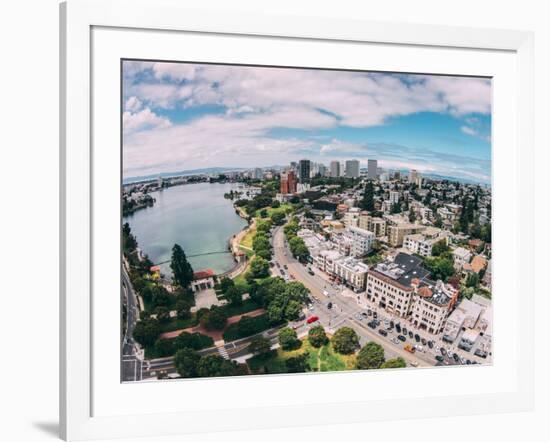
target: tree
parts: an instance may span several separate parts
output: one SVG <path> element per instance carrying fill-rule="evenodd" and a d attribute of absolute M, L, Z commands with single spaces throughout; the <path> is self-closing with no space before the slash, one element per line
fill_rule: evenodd
<path fill-rule="evenodd" d="M 159 339 L 155 342 L 155 351 L 158 357 L 164 357 L 171 356 L 174 352 L 175 348 L 174 350 L 173 340 L 171 339 L 161 339 L 163 338 Z"/>
<path fill-rule="evenodd" d="M 269 276 L 269 263 L 266 259 L 257 256 L 252 259 L 250 266 L 250 272 L 253 278 L 263 278 Z"/>
<path fill-rule="evenodd" d="M 227 315 L 224 310 L 216 306 L 212 306 L 208 313 L 204 314 L 200 320 L 201 325 L 205 327 L 208 330 L 222 330 L 225 326 L 227 322 Z"/>
<path fill-rule="evenodd" d="M 165 323 L 169 321 L 170 319 L 170 311 L 165 307 L 160 306 L 162 307 L 157 307 L 154 309 L 154 313 L 156 316 L 157 320 L 161 323 Z"/>
<path fill-rule="evenodd" d="M 311 328 L 308 332 L 308 339 L 310 344 L 315 348 L 319 348 L 327 344 L 329 340 L 322 325 L 318 325 Z"/>
<path fill-rule="evenodd" d="M 309 366 L 307 362 L 307 356 L 305 353 L 293 357 L 289 357 L 285 362 L 286 369 L 288 373 L 301 373 L 309 371 Z"/>
<path fill-rule="evenodd" d="M 185 348 L 190 348 L 194 350 L 199 350 L 213 346 L 214 342 L 212 338 L 206 335 L 196 332 L 194 333 L 182 332 L 175 338 L 173 344 L 175 349 L 177 350 Z"/>
<path fill-rule="evenodd" d="M 474 288 L 478 287 L 480 278 L 478 274 L 474 273 L 469 273 L 466 279 L 466 287 L 470 288 Z"/>
<path fill-rule="evenodd" d="M 357 369 L 378 369 L 385 361 L 384 350 L 382 346 L 372 341 L 370 341 L 360 350 L 357 356 Z"/>
<path fill-rule="evenodd" d="M 193 279 L 193 270 L 191 266 L 188 262 L 185 253 L 179 244 L 174 244 L 172 251 L 171 263 L 170 265 L 173 275 L 174 282 L 178 285 L 183 288 L 188 287 Z"/>
<path fill-rule="evenodd" d="M 267 309 L 267 314 L 268 320 L 272 325 L 277 324 L 281 322 L 283 318 L 283 308 L 274 302 L 273 302 L 271 303 L 270 303 Z"/>
<path fill-rule="evenodd" d="M 230 288 L 235 286 L 234 280 L 225 276 L 221 279 L 220 284 L 220 288 L 223 293 L 226 293 Z"/>
<path fill-rule="evenodd" d="M 445 239 L 441 239 L 432 246 L 432 256 L 439 256 L 446 252 L 448 252 L 450 249 Z"/>
<path fill-rule="evenodd" d="M 413 208 L 410 208 L 409 211 L 409 216 L 408 214 L 409 221 L 410 223 L 414 223 L 416 220 L 416 216 L 414 211 Z"/>
<path fill-rule="evenodd" d="M 455 271 L 452 258 L 443 255 L 438 257 L 429 257 L 425 259 L 425 266 L 430 272 L 433 279 L 440 279 L 445 281 L 453 275 Z"/>
<path fill-rule="evenodd" d="M 191 313 L 190 311 L 191 307 L 190 303 L 184 300 L 178 300 L 175 305 L 175 309 L 177 313 L 177 317 L 180 319 L 187 319 L 191 317 Z"/>
<path fill-rule="evenodd" d="M 290 320 L 295 320 L 299 318 L 302 307 L 300 303 L 298 301 L 294 300 L 290 300 L 287 304 L 284 311 L 284 315 L 285 319 Z"/>
<path fill-rule="evenodd" d="M 192 377 L 196 377 L 198 373 L 197 372 L 198 364 L 202 357 L 194 350 L 190 348 L 184 348 L 177 351 L 174 358 L 174 364 L 179 375 L 187 378 Z"/>
<path fill-rule="evenodd" d="M 240 289 L 235 286 L 231 286 L 225 293 L 225 297 L 227 300 L 231 305 L 238 306 L 242 305 L 243 301 L 243 297 Z"/>
<path fill-rule="evenodd" d="M 363 198 L 360 205 L 362 209 L 369 211 L 373 211 L 375 209 L 374 202 L 374 187 L 372 181 L 369 180 L 366 184 L 364 189 Z"/>
<path fill-rule="evenodd" d="M 278 339 L 280 345 L 283 350 L 293 350 L 300 347 L 300 341 L 297 337 L 296 331 L 290 328 L 286 327 L 279 331 Z"/>
<path fill-rule="evenodd" d="M 155 319 L 146 319 L 138 322 L 135 327 L 133 332 L 133 336 L 136 341 L 144 347 L 152 346 L 155 343 L 161 332 L 159 322 Z"/>
<path fill-rule="evenodd" d="M 406 366 L 406 361 L 401 357 L 396 357 L 398 358 L 389 359 L 383 363 L 383 364 L 379 367 L 383 369 L 390 368 L 405 368 Z"/>
<path fill-rule="evenodd" d="M 252 339 L 248 347 L 248 351 L 253 354 L 261 357 L 267 355 L 271 350 L 271 344 L 270 340 L 261 336 L 257 336 Z"/>
<path fill-rule="evenodd" d="M 274 225 L 282 225 L 284 222 L 285 218 L 285 214 L 282 212 L 274 212 L 271 216 L 271 221 L 272 221 Z"/>
<path fill-rule="evenodd" d="M 236 374 L 237 368 L 236 362 L 225 359 L 218 355 L 210 354 L 200 358 L 196 367 L 197 373 L 199 377 L 207 377 L 230 376 Z"/>
<path fill-rule="evenodd" d="M 354 352 L 359 346 L 359 339 L 356 333 L 352 328 L 348 327 L 342 327 L 336 331 L 332 339 L 332 345 L 334 349 L 337 353 L 344 354 L 350 354 Z"/>

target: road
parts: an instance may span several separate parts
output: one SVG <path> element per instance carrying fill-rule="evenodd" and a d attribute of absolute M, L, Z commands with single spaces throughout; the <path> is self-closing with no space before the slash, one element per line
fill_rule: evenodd
<path fill-rule="evenodd" d="M 350 290 L 345 291 L 352 297 L 342 295 L 342 287 L 333 284 L 325 273 L 312 266 L 313 276 L 308 272 L 308 268 L 293 258 L 286 245 L 283 229 L 279 226 L 273 233 L 274 261 L 280 265 L 272 268 L 273 276 L 281 276 L 280 269 L 296 280 L 302 282 L 311 292 L 315 300 L 313 309 L 310 314 L 318 316 L 322 325 L 332 332 L 344 325 L 352 327 L 360 335 L 361 345 L 369 341 L 377 342 L 384 347 L 386 358 L 401 356 L 410 364 L 416 364 L 420 366 L 433 366 L 437 364 L 436 355 L 441 355 L 440 347 L 457 354 L 465 359 L 482 364 L 490 363 L 489 359 L 485 360 L 458 348 L 456 344 L 451 345 L 427 333 L 412 326 L 408 321 L 391 315 L 372 303 L 366 304 L 364 297 L 354 296 Z M 412 354 L 404 350 L 404 344 L 417 344 L 416 340 L 407 336 L 406 342 L 393 343 L 397 335 L 396 329 L 389 331 L 387 337 L 381 336 L 377 330 L 370 329 L 367 324 L 372 317 L 365 318 L 360 314 L 370 311 L 377 313 L 378 319 L 399 322 L 409 330 L 434 344 L 432 349 L 424 345 L 422 350 Z M 457 365 L 454 360 L 445 356 L 443 365 Z M 326 305 L 329 301 L 333 303 L 333 307 L 330 311 Z"/>
<path fill-rule="evenodd" d="M 121 272 L 122 292 L 122 301 L 126 308 L 127 313 L 126 328 L 124 331 L 121 347 L 122 358 L 121 367 L 121 377 L 122 381 L 138 381 L 142 379 L 143 363 L 139 355 L 138 347 L 133 338 L 133 331 L 138 318 L 139 312 L 136 295 L 134 291 L 125 266 L 123 263 Z"/>
<path fill-rule="evenodd" d="M 327 277 L 317 270 L 312 268 L 314 275 L 310 274 L 306 266 L 294 259 L 286 247 L 283 229 L 279 227 L 273 231 L 273 239 L 274 261 L 287 273 L 296 280 L 301 282 L 307 287 L 315 301 L 310 314 L 319 317 L 319 321 L 331 334 L 344 325 L 351 327 L 359 334 L 361 346 L 369 341 L 373 341 L 383 346 L 386 358 L 403 357 L 409 365 L 428 366 L 433 366 L 436 362 L 432 356 L 425 354 L 412 354 L 404 350 L 401 343 L 396 345 L 390 340 L 396 334 L 389 334 L 387 338 L 382 337 L 379 333 L 369 328 L 366 324 L 367 320 L 360 319 L 356 317 L 367 310 L 357 304 L 357 299 L 342 296 L 340 287 L 331 284 Z M 274 275 L 280 275 L 279 266 L 274 266 L 273 271 Z M 328 310 L 327 303 L 332 301 L 333 307 Z"/>

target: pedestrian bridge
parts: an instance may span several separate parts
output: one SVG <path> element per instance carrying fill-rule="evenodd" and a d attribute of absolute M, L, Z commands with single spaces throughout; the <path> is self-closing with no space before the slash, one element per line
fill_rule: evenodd
<path fill-rule="evenodd" d="M 222 254 L 231 254 L 231 251 L 227 250 L 222 250 L 224 251 L 214 251 L 201 253 L 195 254 L 186 255 L 187 259 L 188 258 L 211 255 Z M 167 260 L 163 261 L 153 264 L 155 265 L 159 265 L 166 264 L 171 262 L 171 258 Z"/>

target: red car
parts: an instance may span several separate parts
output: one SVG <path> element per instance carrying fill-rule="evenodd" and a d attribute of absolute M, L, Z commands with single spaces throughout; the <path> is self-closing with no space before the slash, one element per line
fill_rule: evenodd
<path fill-rule="evenodd" d="M 319 320 L 320 319 L 316 316 L 312 316 L 308 318 L 306 322 L 308 323 L 306 324 L 310 324 Z"/>

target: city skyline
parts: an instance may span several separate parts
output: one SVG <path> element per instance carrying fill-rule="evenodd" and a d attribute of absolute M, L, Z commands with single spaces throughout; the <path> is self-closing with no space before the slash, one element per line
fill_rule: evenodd
<path fill-rule="evenodd" d="M 123 178 L 217 167 L 262 168 L 285 164 L 305 158 L 327 166 L 333 161 L 359 160 L 361 168 L 366 168 L 368 159 L 377 159 L 379 167 L 387 169 L 415 169 L 426 175 L 435 174 L 486 183 L 490 182 L 491 146 L 490 137 L 491 115 L 491 84 L 489 79 L 476 78 L 252 67 L 125 61 L 123 65 Z"/>

